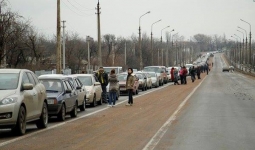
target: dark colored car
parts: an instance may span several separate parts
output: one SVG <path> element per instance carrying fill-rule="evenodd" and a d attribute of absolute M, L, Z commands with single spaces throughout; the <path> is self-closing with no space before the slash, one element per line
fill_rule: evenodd
<path fill-rule="evenodd" d="M 39 76 L 39 80 L 42 82 L 46 89 L 48 106 L 48 112 L 49 116 L 57 116 L 57 117 L 60 121 L 64 121 L 65 119 L 66 113 L 70 113 L 71 118 L 72 117 L 76 117 L 77 115 L 78 101 L 78 96 L 72 84 L 68 79 L 68 78 L 62 75 L 41 75 L 43 76 Z"/>

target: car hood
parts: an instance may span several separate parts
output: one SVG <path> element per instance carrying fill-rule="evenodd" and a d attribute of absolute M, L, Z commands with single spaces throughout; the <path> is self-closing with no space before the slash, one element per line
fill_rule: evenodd
<path fill-rule="evenodd" d="M 62 92 L 58 92 L 52 93 L 47 92 L 47 98 L 58 97 L 61 93 Z"/>
<path fill-rule="evenodd" d="M 16 93 L 16 90 L 0 90 L 0 100 L 1 100 Z"/>

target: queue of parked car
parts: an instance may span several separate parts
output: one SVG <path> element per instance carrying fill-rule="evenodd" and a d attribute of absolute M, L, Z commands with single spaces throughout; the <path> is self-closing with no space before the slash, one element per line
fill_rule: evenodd
<path fill-rule="evenodd" d="M 49 118 L 55 116 L 59 121 L 63 121 L 66 119 L 66 115 L 70 115 L 72 118 L 77 117 L 78 110 L 85 111 L 87 105 L 94 107 L 98 105 L 102 105 L 102 90 L 101 85 L 97 78 L 94 74 L 75 74 L 71 75 L 55 74 L 47 74 L 37 77 L 32 71 L 24 69 L 0 69 L 0 129 L 9 128 L 16 134 L 23 135 L 26 133 L 26 125 L 29 121 L 35 123 L 39 129 L 47 127 L 48 121 Z M 167 71 L 165 66 L 148 66 L 142 71 L 135 71 L 133 74 L 136 78 L 133 89 L 133 94 L 135 95 L 139 94 L 139 91 L 145 91 L 154 87 L 156 88 L 168 82 Z M 122 71 L 122 67 L 116 67 L 119 88 L 117 98 L 121 95 L 127 94 L 126 83 L 127 73 Z M 113 67 L 107 67 L 108 71 Z"/>

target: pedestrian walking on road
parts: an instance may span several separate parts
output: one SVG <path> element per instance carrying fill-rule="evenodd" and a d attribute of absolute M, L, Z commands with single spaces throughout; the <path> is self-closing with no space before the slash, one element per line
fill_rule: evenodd
<path fill-rule="evenodd" d="M 193 65 L 190 71 L 191 79 L 193 83 L 195 80 L 195 73 L 196 71 L 194 66 Z"/>
<path fill-rule="evenodd" d="M 110 107 L 114 107 L 115 105 L 117 94 L 118 89 L 117 85 L 118 81 L 117 77 L 115 73 L 115 69 L 112 69 L 110 73 L 109 80 L 108 78 L 109 84 L 109 99 L 108 106 Z"/>
<path fill-rule="evenodd" d="M 207 63 L 205 66 L 205 70 L 208 76 L 209 68 L 208 64 Z"/>
<path fill-rule="evenodd" d="M 135 81 L 135 78 L 133 74 L 133 70 L 132 68 L 128 68 L 128 73 L 126 81 L 126 88 L 128 92 L 128 104 L 127 102 L 126 106 L 132 106 L 133 104 L 133 89 Z"/>
<path fill-rule="evenodd" d="M 107 73 L 104 72 L 104 68 L 102 67 L 100 67 L 98 73 L 97 71 L 96 76 L 101 84 L 102 92 L 103 90 L 102 95 L 102 101 L 105 103 L 107 103 L 106 87 L 108 84 L 108 77 Z"/>
<path fill-rule="evenodd" d="M 178 71 L 175 67 L 174 72 L 174 85 L 177 85 L 175 84 L 180 85 L 178 81 Z"/>
<path fill-rule="evenodd" d="M 200 66 L 198 66 L 196 71 L 198 79 L 202 79 L 201 78 L 200 76 L 201 72 Z"/>

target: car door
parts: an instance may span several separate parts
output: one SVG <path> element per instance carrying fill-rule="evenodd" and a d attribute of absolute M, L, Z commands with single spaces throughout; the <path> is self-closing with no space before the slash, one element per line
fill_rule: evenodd
<path fill-rule="evenodd" d="M 41 92 L 41 89 L 39 85 L 37 80 L 35 80 L 31 72 L 27 72 L 28 77 L 31 84 L 32 83 L 34 87 L 33 89 L 34 91 L 33 99 L 34 98 L 33 100 L 35 105 L 35 115 L 40 115 L 42 110 L 43 102 L 44 101 L 43 96 Z"/>
<path fill-rule="evenodd" d="M 92 78 L 93 82 L 93 85 L 95 90 L 96 96 L 96 97 L 97 102 L 100 98 L 101 100 L 102 90 L 101 84 L 96 84 L 100 82 L 99 81 L 96 76 L 93 76 L 93 80 Z"/>
<path fill-rule="evenodd" d="M 77 96 L 76 92 L 74 88 L 70 82 L 71 81 L 66 81 L 68 80 L 64 81 L 67 87 L 67 89 L 71 90 L 71 93 L 65 93 L 69 96 L 68 97 L 66 100 L 66 104 L 67 102 L 68 106 L 66 106 L 68 110 L 69 113 L 73 108 L 74 105 L 77 98 Z"/>
<path fill-rule="evenodd" d="M 27 120 L 32 119 L 36 114 L 36 108 L 37 106 L 35 101 L 37 97 L 37 93 L 34 87 L 32 90 L 26 90 L 22 91 L 23 95 L 24 96 L 23 101 L 25 105 L 27 114 Z M 24 84 L 28 83 L 33 84 L 29 79 L 28 74 L 27 76 L 27 72 L 24 72 L 22 76 L 22 82 L 20 83 Z"/>
<path fill-rule="evenodd" d="M 83 86 L 82 88 L 82 85 L 78 79 L 76 78 L 74 78 L 74 82 L 76 85 L 76 87 L 80 87 L 82 89 L 76 89 L 76 90 L 78 93 L 78 102 L 80 106 L 83 102 L 85 95 L 85 90 Z"/>

